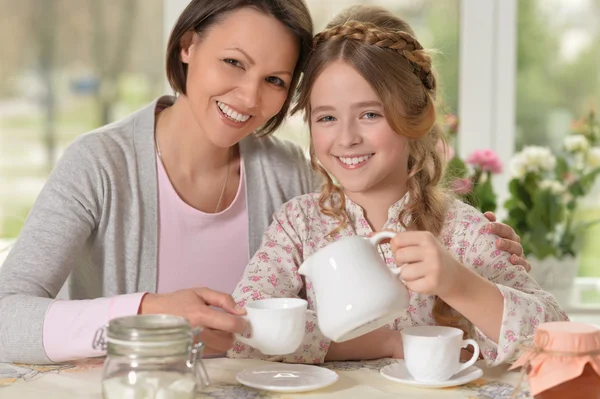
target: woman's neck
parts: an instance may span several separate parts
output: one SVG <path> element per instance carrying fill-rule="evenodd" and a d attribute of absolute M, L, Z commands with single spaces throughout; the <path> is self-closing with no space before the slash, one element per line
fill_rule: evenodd
<path fill-rule="evenodd" d="M 164 162 L 169 163 L 176 160 L 178 171 L 190 177 L 208 174 L 224 168 L 231 159 L 230 148 L 223 148 L 215 146 L 208 138 L 198 125 L 191 110 L 187 97 L 180 95 L 172 106 L 165 109 L 157 115 L 155 125 L 156 138 Z"/>

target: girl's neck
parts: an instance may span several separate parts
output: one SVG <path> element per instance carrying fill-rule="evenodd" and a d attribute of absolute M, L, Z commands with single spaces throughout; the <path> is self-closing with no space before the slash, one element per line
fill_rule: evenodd
<path fill-rule="evenodd" d="M 362 208 L 365 217 L 374 231 L 377 232 L 381 231 L 388 219 L 388 212 L 391 207 L 403 198 L 407 191 L 404 185 L 398 189 L 382 191 L 384 190 L 375 190 L 367 192 L 350 192 L 344 191 L 345 195 Z"/>
<path fill-rule="evenodd" d="M 208 138 L 198 125 L 191 110 L 189 102 L 186 96 L 180 95 L 172 106 L 157 114 L 155 125 L 156 140 L 158 141 L 162 158 L 167 162 L 177 160 L 177 169 L 182 173 L 190 176 L 208 174 L 220 170 L 231 161 L 230 154 L 231 148 L 223 148 L 215 146 Z"/>

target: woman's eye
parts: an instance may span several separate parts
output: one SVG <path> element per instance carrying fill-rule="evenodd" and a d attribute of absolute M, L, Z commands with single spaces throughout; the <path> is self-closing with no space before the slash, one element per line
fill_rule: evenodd
<path fill-rule="evenodd" d="M 224 59 L 223 62 L 225 62 L 227 64 L 238 67 L 242 67 L 242 64 L 238 61 L 234 59 Z"/>
<path fill-rule="evenodd" d="M 266 78 L 267 82 L 268 82 L 277 86 L 281 87 L 285 87 L 285 81 L 277 77 L 273 76 Z"/>
<path fill-rule="evenodd" d="M 317 119 L 317 122 L 330 122 L 335 120 L 336 119 L 332 116 L 324 116 Z"/>

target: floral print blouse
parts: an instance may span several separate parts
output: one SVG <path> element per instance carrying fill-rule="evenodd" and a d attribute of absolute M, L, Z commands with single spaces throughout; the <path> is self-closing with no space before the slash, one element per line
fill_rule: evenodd
<path fill-rule="evenodd" d="M 233 294 L 238 305 L 243 306 L 248 302 L 270 297 L 298 297 L 308 300 L 308 311 L 304 341 L 295 353 L 276 357 L 263 355 L 260 351 L 240 342 L 236 342 L 227 355 L 231 357 L 248 357 L 295 363 L 323 363 L 331 342 L 319 331 L 315 309 L 315 294 L 310 280 L 296 272 L 305 259 L 335 239 L 352 235 L 371 236 L 374 232 L 364 216 L 363 209 L 346 196 L 346 208 L 349 219 L 347 227 L 333 237 L 327 235 L 338 226 L 338 221 L 319 212 L 317 192 L 292 199 L 274 214 L 272 223 L 264 235 L 261 246 L 251 260 Z M 471 335 L 479 343 L 482 354 L 489 366 L 514 362 L 519 356 L 524 343 L 529 343 L 539 323 L 568 319 L 551 294 L 543 291 L 522 266 L 512 265 L 509 260 L 510 255 L 497 249 L 495 243 L 498 237 L 487 231 L 488 221 L 478 210 L 456 199 L 450 206 L 439 238 L 445 247 L 464 265 L 496 284 L 504 298 L 504 310 L 500 338 L 497 344 L 474 326 L 470 325 Z M 404 327 L 436 324 L 432 312 L 435 296 L 422 295 L 410 291 L 410 302 L 405 314 L 387 326 L 398 331 Z M 382 230 L 403 231 L 398 216 L 407 199 L 407 195 L 388 210 L 388 219 Z M 394 264 L 393 256 L 389 244 L 381 244 L 380 253 L 387 264 Z"/>

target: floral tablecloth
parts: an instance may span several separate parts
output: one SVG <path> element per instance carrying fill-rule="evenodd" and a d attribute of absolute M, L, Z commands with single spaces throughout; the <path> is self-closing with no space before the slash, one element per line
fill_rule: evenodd
<path fill-rule="evenodd" d="M 340 377 L 338 381 L 328 388 L 300 394 L 280 394 L 261 391 L 246 387 L 236 382 L 235 374 L 245 368 L 266 365 L 262 360 L 218 359 L 206 359 L 205 364 L 211 379 L 211 386 L 203 392 L 198 394 L 196 398 L 226 399 L 232 398 L 241 399 L 345 398 L 367 398 L 374 399 L 398 398 L 501 399 L 531 399 L 525 381 L 517 394 L 513 396 L 515 386 L 520 382 L 520 372 L 508 372 L 506 367 L 488 368 L 482 363 L 478 364 L 484 371 L 483 377 L 469 384 L 458 387 L 442 389 L 423 389 L 409 387 L 386 379 L 379 374 L 379 369 L 396 361 L 388 358 L 374 361 L 328 363 L 324 366 L 337 372 Z M 102 359 L 89 359 L 84 361 L 50 366 L 39 366 L 7 364 L 0 364 L 0 399 L 39 399 L 97 399 L 101 398 Z"/>

